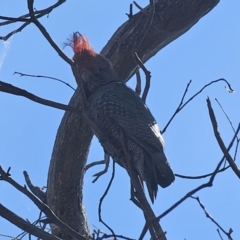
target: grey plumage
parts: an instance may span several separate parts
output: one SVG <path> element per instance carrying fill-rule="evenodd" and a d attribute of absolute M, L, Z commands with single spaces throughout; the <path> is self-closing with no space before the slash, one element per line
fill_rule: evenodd
<path fill-rule="evenodd" d="M 142 181 L 145 180 L 152 203 L 157 194 L 158 184 L 162 187 L 166 187 L 174 181 L 174 175 L 167 161 L 167 159 L 163 151 L 164 149 L 164 142 L 159 130 L 157 123 L 147 107 L 134 91 L 133 91 L 124 84 L 120 82 L 112 82 L 102 86 L 91 95 L 89 99 L 89 112 L 93 118 L 99 125 L 103 131 L 105 131 L 114 143 L 121 149 L 120 131 L 123 131 L 126 136 L 127 146 L 131 156 L 132 156 L 134 166 Z M 107 152 L 109 147 L 103 143 L 102 143 Z M 122 165 L 120 159 L 114 159 Z M 110 155 L 114 155 L 114 153 L 109 152 Z"/>
<path fill-rule="evenodd" d="M 164 153 L 164 141 L 160 133 L 157 123 L 148 108 L 137 94 L 118 79 L 117 75 L 109 61 L 101 55 L 96 53 L 91 47 L 87 39 L 79 33 L 75 33 L 72 40 L 68 43 L 73 49 L 75 53 L 73 59 L 77 65 L 80 78 L 76 81 L 82 81 L 81 84 L 84 88 L 88 102 L 89 114 L 92 119 L 111 142 L 118 151 L 114 152 L 106 141 L 99 137 L 97 132 L 95 132 L 104 148 L 112 157 L 116 161 L 123 167 L 127 169 L 126 159 L 126 147 L 135 169 L 140 179 L 146 183 L 150 198 L 153 202 L 157 195 L 158 185 L 165 187 L 169 186 L 174 180 L 174 175 L 169 165 L 166 157 Z M 124 145 L 123 147 L 122 133 L 124 133 Z"/>

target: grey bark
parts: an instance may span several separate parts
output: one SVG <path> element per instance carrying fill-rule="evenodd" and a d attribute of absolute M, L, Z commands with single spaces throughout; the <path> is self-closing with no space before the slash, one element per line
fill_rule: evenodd
<path fill-rule="evenodd" d="M 149 15 L 139 12 L 133 16 L 118 28 L 101 52 L 101 53 L 111 61 L 121 80 L 126 81 L 135 73 L 138 67 L 133 56 L 133 51 L 137 50 L 139 57 L 145 62 L 155 55 L 158 51 L 190 29 L 195 24 L 218 4 L 220 0 L 157 0 L 155 3 L 155 12 L 152 23 L 145 35 Z M 83 193 L 83 185 L 84 169 L 87 159 L 89 148 L 93 135 L 92 131 L 83 119 L 77 115 L 72 113 L 66 112 L 60 124 L 57 134 L 54 146 L 48 174 L 47 193 L 47 202 L 59 218 L 63 221 L 82 234 L 90 234 L 90 233 L 82 199 Z M 79 91 L 76 91 L 71 99 L 69 104 L 75 106 L 79 106 Z M 60 229 L 57 228 L 52 232 L 59 237 L 64 237 L 61 233 Z M 149 12 L 149 6 L 144 9 Z M 143 40 L 139 47 L 139 40 Z"/>

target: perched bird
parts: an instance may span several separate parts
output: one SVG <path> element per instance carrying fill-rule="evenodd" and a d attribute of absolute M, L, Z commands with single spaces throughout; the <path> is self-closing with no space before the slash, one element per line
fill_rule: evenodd
<path fill-rule="evenodd" d="M 73 48 L 74 54 L 73 59 L 78 67 L 78 71 L 82 81 L 82 85 L 84 86 L 88 103 L 90 116 L 106 135 L 119 152 L 112 152 L 107 143 L 99 139 L 106 152 L 110 154 L 113 159 L 123 167 L 127 168 L 124 150 L 123 141 L 121 136 L 124 132 L 125 140 L 125 146 L 129 152 L 133 162 L 133 165 L 141 181 L 145 181 L 152 203 L 157 195 L 158 185 L 164 188 L 168 186 L 173 182 L 175 178 L 164 153 L 164 141 L 159 130 L 157 123 L 150 111 L 139 96 L 122 82 L 120 81 L 109 60 L 101 55 L 96 53 L 90 45 L 88 39 L 79 33 L 74 33 L 69 45 Z"/>

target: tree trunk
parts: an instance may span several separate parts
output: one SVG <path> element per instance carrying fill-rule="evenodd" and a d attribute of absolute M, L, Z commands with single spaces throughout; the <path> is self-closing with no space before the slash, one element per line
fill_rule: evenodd
<path fill-rule="evenodd" d="M 143 62 L 147 61 L 161 49 L 187 31 L 205 15 L 217 5 L 220 0 L 155 0 L 155 11 L 150 27 L 149 24 L 151 15 L 149 6 L 144 9 L 148 14 L 146 14 L 140 11 L 119 27 L 107 44 L 100 53 L 111 61 L 121 80 L 126 81 L 135 73 L 138 67 L 133 55 L 136 50 L 138 55 Z M 48 174 L 47 193 L 47 202 L 60 219 L 82 234 L 90 234 L 82 200 L 83 192 L 83 185 L 84 169 L 86 162 L 90 145 L 93 135 L 92 131 L 83 119 L 77 115 L 66 111 L 59 127 L 54 146 Z M 76 91 L 71 99 L 69 104 L 76 107 L 79 106 L 79 91 Z M 52 232 L 60 237 L 64 237 L 61 233 L 61 229 L 55 228 Z"/>

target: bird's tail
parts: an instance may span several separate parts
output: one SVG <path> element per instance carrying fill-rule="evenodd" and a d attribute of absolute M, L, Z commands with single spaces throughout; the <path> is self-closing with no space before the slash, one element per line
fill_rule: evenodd
<path fill-rule="evenodd" d="M 159 185 L 163 188 L 167 187 L 168 186 L 174 181 L 175 177 L 173 172 L 170 166 L 164 153 L 165 152 L 159 152 L 151 154 L 147 159 L 146 157 L 144 162 L 145 168 L 145 174 L 144 179 L 146 183 L 150 198 L 153 204 L 157 195 L 158 185 Z"/>

